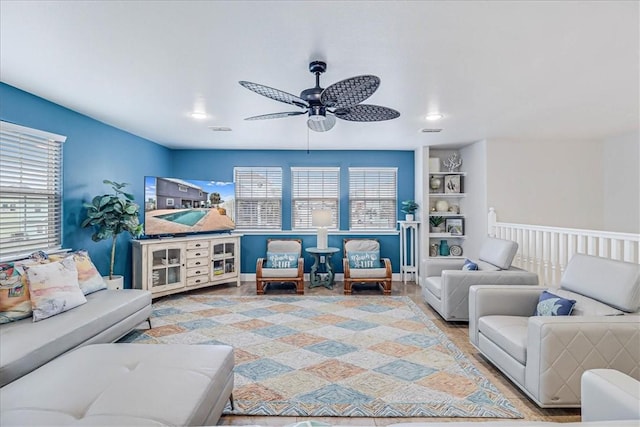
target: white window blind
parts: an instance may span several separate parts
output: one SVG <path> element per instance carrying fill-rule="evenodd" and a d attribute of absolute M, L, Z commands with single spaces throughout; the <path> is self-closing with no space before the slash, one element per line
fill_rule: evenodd
<path fill-rule="evenodd" d="M 339 197 L 339 179 L 340 169 L 336 167 L 316 167 L 312 168 L 292 167 L 292 229 L 312 229 L 312 211 L 318 209 L 330 210 L 332 213 L 332 225 L 327 228 L 338 229 Z"/>
<path fill-rule="evenodd" d="M 61 248 L 62 200 L 62 144 L 66 137 L 0 121 L 0 258 L 7 258 L 25 255 L 37 250 L 54 250 Z"/>
<path fill-rule="evenodd" d="M 282 229 L 282 169 L 277 167 L 234 167 L 236 229 Z"/>
<path fill-rule="evenodd" d="M 385 229 L 391 230 L 396 228 L 397 195 L 397 168 L 349 168 L 349 191 L 350 213 L 350 230 Z"/>

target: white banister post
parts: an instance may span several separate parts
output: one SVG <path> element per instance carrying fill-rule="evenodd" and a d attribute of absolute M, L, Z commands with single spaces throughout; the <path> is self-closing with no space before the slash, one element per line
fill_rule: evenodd
<path fill-rule="evenodd" d="M 494 208 L 490 206 L 488 216 L 488 235 L 492 237 L 496 237 L 496 228 L 497 216 Z"/>

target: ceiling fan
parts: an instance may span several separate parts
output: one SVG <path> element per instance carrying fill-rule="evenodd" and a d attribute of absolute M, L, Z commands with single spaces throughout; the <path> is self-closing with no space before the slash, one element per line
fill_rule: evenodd
<path fill-rule="evenodd" d="M 324 132 L 333 128 L 336 122 L 336 118 L 349 121 L 370 122 L 394 119 L 400 116 L 399 112 L 393 109 L 381 106 L 361 103 L 372 95 L 380 85 L 380 79 L 373 75 L 362 75 L 346 79 L 333 84 L 325 89 L 320 86 L 320 75 L 326 71 L 327 66 L 325 62 L 319 61 L 314 61 L 309 64 L 309 71 L 317 76 L 315 87 L 303 90 L 299 97 L 283 91 L 259 84 L 246 81 L 239 81 L 240 85 L 254 92 L 269 98 L 301 108 L 301 110 L 295 111 L 265 114 L 246 118 L 245 120 L 259 120 L 279 118 L 308 114 L 307 124 L 310 129 L 317 132 Z"/>

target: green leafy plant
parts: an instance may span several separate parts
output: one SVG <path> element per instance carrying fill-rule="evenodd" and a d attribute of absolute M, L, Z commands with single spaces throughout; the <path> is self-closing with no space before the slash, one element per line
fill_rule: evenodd
<path fill-rule="evenodd" d="M 401 211 L 406 214 L 414 214 L 419 207 L 419 205 L 413 200 L 405 200 L 407 201 L 402 201 L 402 206 Z"/>
<path fill-rule="evenodd" d="M 430 225 L 434 227 L 439 227 L 444 221 L 444 217 L 440 216 L 431 216 L 429 219 Z"/>
<path fill-rule="evenodd" d="M 130 184 L 124 183 L 119 183 L 104 179 L 103 183 L 111 186 L 114 193 L 95 196 L 91 203 L 84 203 L 83 205 L 87 210 L 87 218 L 81 223 L 82 228 L 93 227 L 95 232 L 92 236 L 92 240 L 96 242 L 112 238 L 109 278 L 113 280 L 113 275 L 115 260 L 116 243 L 118 235 L 124 232 L 128 232 L 134 237 L 138 237 L 143 233 L 143 228 L 139 221 L 139 206 L 133 202 L 134 198 L 132 194 L 123 191 L 123 188 Z"/>

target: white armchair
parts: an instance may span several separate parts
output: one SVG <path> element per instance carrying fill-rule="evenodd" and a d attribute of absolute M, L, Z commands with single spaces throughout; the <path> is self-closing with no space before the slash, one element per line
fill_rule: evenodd
<path fill-rule="evenodd" d="M 462 270 L 464 259 L 426 259 L 423 264 L 426 276 L 422 288 L 423 300 L 432 307 L 447 321 L 469 321 L 468 301 L 469 286 L 478 284 L 513 285 L 538 285 L 538 279 L 537 274 L 511 266 L 512 261 L 518 249 L 518 244 L 512 241 L 493 238 L 487 238 L 481 247 L 477 271 L 466 271 Z"/>
<path fill-rule="evenodd" d="M 469 331 L 471 343 L 540 407 L 579 407 L 581 402 L 580 378 L 585 370 L 603 368 L 615 369 L 640 380 L 640 269 L 640 265 L 585 255 L 577 254 L 570 261 L 562 277 L 559 289 L 549 289 L 554 295 L 577 301 L 570 316 L 533 316 L 545 287 L 517 286 L 471 286 L 469 297 Z"/>

